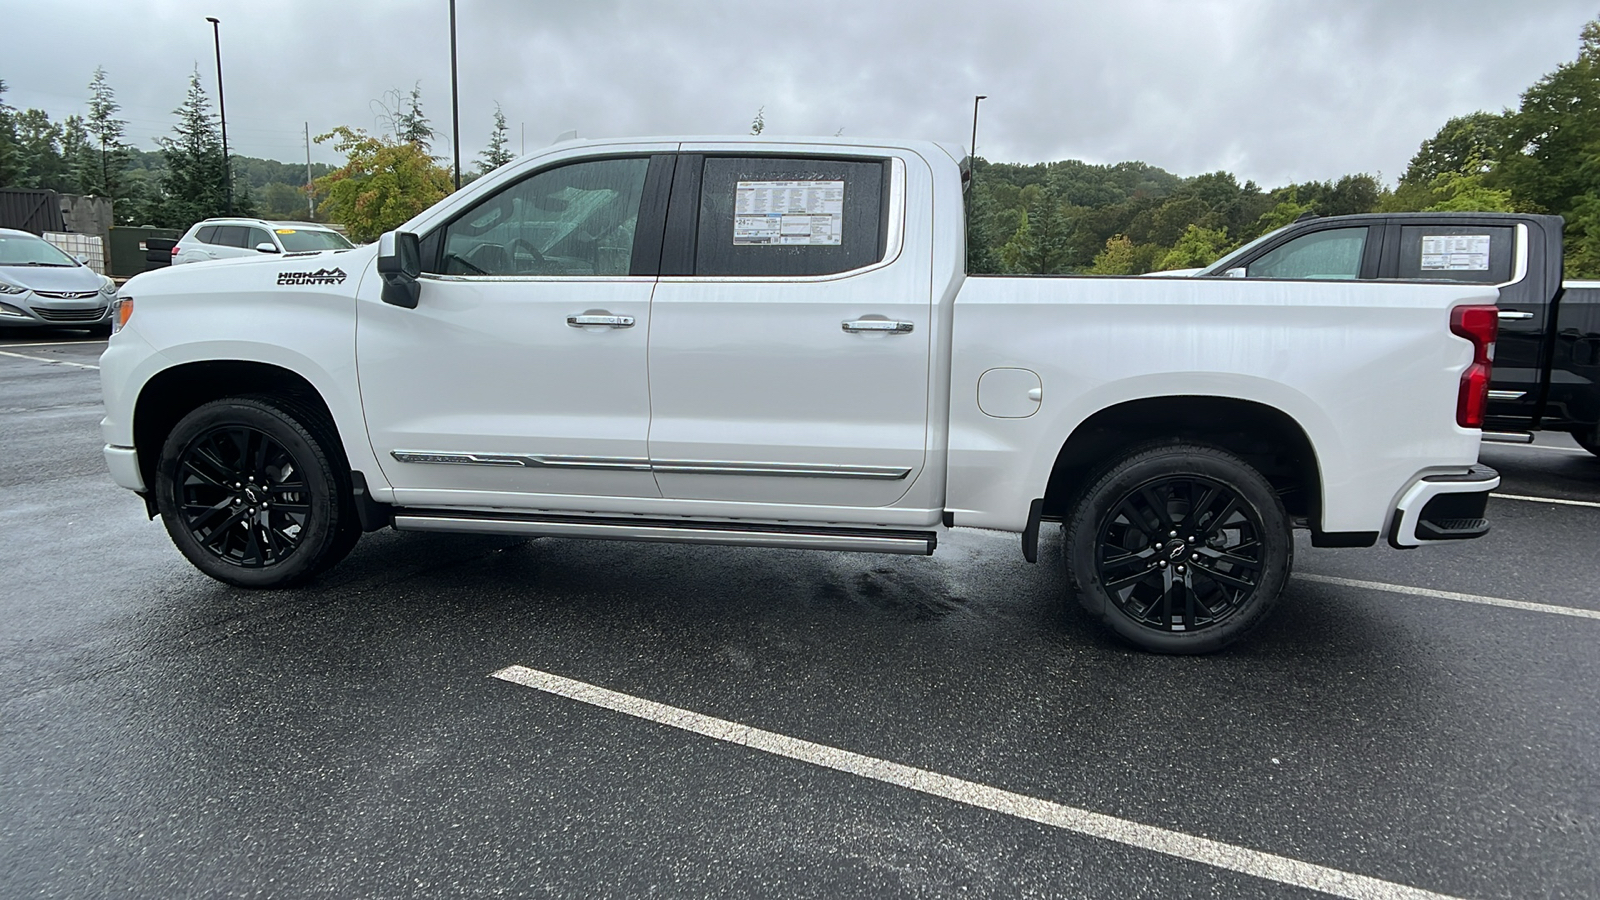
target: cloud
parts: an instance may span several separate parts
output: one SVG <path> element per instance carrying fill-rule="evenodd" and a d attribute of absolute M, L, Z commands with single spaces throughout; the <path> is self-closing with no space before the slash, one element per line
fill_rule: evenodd
<path fill-rule="evenodd" d="M 1596 12 L 1588 0 L 1552 0 L 1515 9 L 1487 0 L 1328 3 L 1281 0 L 1185 2 L 850 2 L 815 0 L 802 5 L 681 0 L 677 2 L 461 0 L 458 5 L 462 153 L 469 162 L 486 144 L 496 101 L 506 111 L 514 149 L 535 150 L 570 128 L 586 136 L 742 133 L 763 106 L 770 134 L 892 135 L 967 143 L 973 95 L 984 93 L 979 153 L 994 160 L 1031 162 L 1073 157 L 1099 162 L 1139 159 L 1184 175 L 1224 169 L 1266 185 L 1367 171 L 1396 177 L 1419 145 L 1451 116 L 1515 104 L 1521 90 L 1576 53 L 1578 29 Z M 98 7 L 88 19 L 75 4 L 18 4 L 6 16 L 35 39 L 9 49 L 3 71 L 13 106 L 40 106 L 57 118 L 81 109 L 95 64 L 106 66 L 139 146 L 169 131 L 188 73 L 197 66 L 214 97 L 212 34 L 205 15 L 221 14 L 230 143 L 237 152 L 288 160 L 302 158 L 304 124 L 315 134 L 339 124 L 376 128 L 371 100 L 421 81 L 425 111 L 441 134 L 435 149 L 450 152 L 449 18 L 445 1 L 240 4 L 163 0 Z M 96 48 L 76 65 L 62 63 L 61 46 Z M 331 150 L 314 146 L 313 158 L 332 160 Z"/>

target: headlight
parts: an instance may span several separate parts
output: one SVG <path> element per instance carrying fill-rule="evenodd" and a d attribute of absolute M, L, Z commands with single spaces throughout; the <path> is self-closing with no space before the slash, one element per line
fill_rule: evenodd
<path fill-rule="evenodd" d="M 0 317 L 15 317 L 28 318 L 27 314 L 15 307 L 4 303 L 0 303 Z"/>
<path fill-rule="evenodd" d="M 100 293 L 109 297 L 115 296 L 117 289 L 117 285 L 112 280 L 108 280 L 100 289 Z"/>
<path fill-rule="evenodd" d="M 28 292 L 28 288 L 23 287 L 5 282 L 0 280 L 0 295 L 19 295 Z"/>

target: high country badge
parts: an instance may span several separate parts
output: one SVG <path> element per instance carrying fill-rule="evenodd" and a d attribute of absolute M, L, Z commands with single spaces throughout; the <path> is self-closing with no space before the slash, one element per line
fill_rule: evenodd
<path fill-rule="evenodd" d="M 285 272 L 278 274 L 277 285 L 282 286 L 317 285 L 331 285 L 340 284 L 346 280 L 347 276 L 341 269 L 321 269 L 311 272 Z"/>

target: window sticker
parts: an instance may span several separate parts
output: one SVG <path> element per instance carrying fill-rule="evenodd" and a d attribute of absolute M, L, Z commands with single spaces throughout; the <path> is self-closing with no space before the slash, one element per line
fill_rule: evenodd
<path fill-rule="evenodd" d="M 1491 239 L 1490 235 L 1436 235 L 1422 237 L 1420 269 L 1424 271 L 1488 271 L 1490 254 Z"/>
<path fill-rule="evenodd" d="M 842 245 L 844 180 L 826 181 L 737 181 L 733 245 Z"/>
<path fill-rule="evenodd" d="M 293 229 L 289 229 L 279 228 L 281 229 L 276 229 L 276 233 L 281 234 L 293 234 L 297 232 Z"/>

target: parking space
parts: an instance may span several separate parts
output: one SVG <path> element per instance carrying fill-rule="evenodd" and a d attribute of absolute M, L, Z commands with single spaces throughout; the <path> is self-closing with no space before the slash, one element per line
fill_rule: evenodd
<path fill-rule="evenodd" d="M 1414 551 L 1297 549 L 1296 572 L 1275 617 L 1242 645 L 1210 658 L 1162 658 L 1127 650 L 1060 601 L 1059 548 L 1048 541 L 1036 567 L 1022 561 L 1014 537 L 955 529 L 932 558 L 389 533 L 369 535 L 347 561 L 309 588 L 264 594 L 226 587 L 189 568 L 132 496 L 112 485 L 99 458 L 98 343 L 64 334 L 0 338 L 0 804 L 0 893 L 17 896 L 706 894 L 1255 897 L 1585 897 L 1600 894 L 1600 620 L 1563 610 L 1600 611 L 1600 462 L 1561 438 L 1483 450 L 1505 477 L 1486 539 Z"/>

